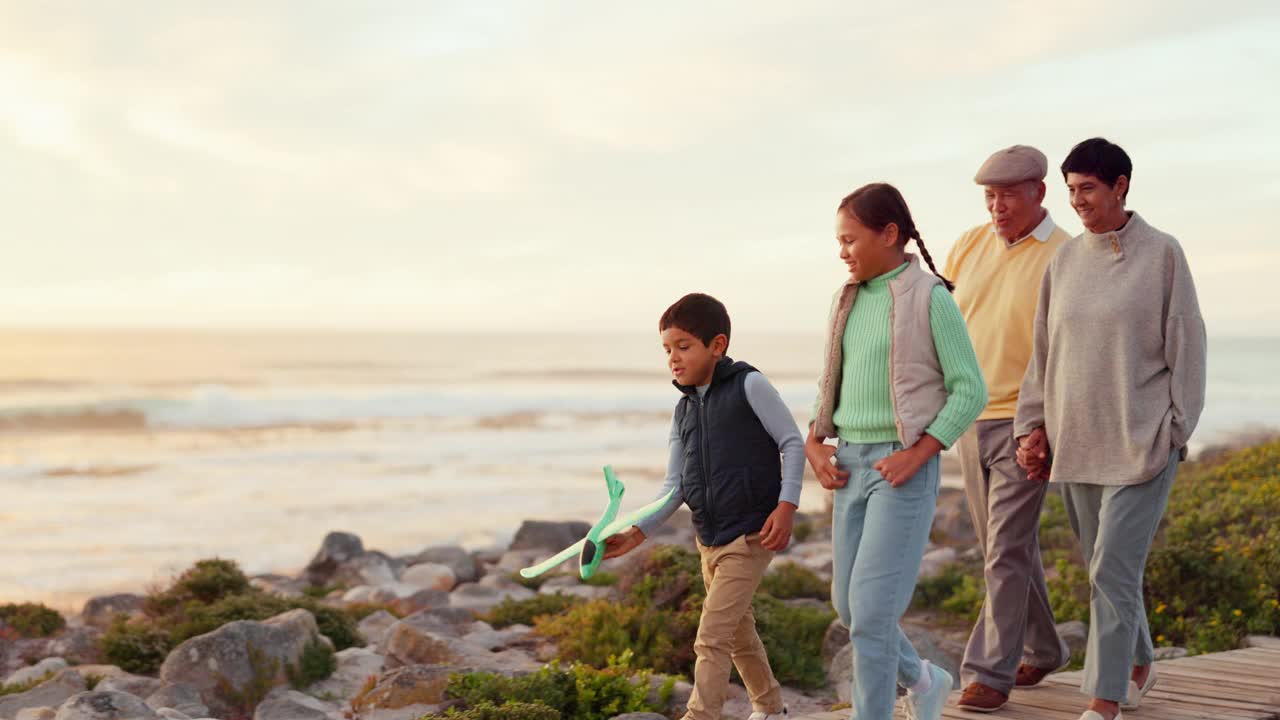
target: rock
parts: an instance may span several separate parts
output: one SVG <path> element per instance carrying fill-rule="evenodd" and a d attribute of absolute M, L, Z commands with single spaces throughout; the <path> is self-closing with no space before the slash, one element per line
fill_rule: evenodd
<path fill-rule="evenodd" d="M 54 673 L 69 666 L 66 660 L 60 657 L 51 657 L 40 661 L 34 665 L 17 670 L 11 674 L 0 684 L 13 685 L 25 683 L 42 678 L 48 674 Z"/>
<path fill-rule="evenodd" d="M 460 637 L 456 628 L 442 627 L 439 619 L 425 613 L 421 613 L 400 621 L 390 628 L 378 649 L 386 658 L 387 666 L 391 668 L 414 665 L 448 665 L 453 667 L 511 674 L 536 670 L 540 665 L 526 654 L 516 649 L 493 653 L 485 646 L 469 642 Z"/>
<path fill-rule="evenodd" d="M 1156 661 L 1177 659 L 1189 656 L 1188 649 L 1178 647 L 1161 647 L 1155 649 L 1153 654 Z"/>
<path fill-rule="evenodd" d="M 957 551 L 950 547 L 939 547 L 925 553 L 921 563 L 918 579 L 926 579 L 936 577 L 942 574 L 946 568 L 954 564 L 958 557 Z"/>
<path fill-rule="evenodd" d="M 452 607 L 445 607 L 420 611 L 403 619 L 419 626 L 454 637 L 460 637 L 468 631 L 476 620 L 474 614 L 468 610 Z"/>
<path fill-rule="evenodd" d="M 579 521 L 555 522 L 525 520 L 517 531 L 509 549 L 514 550 L 536 549 L 558 551 L 581 540 L 590 529 L 591 524 Z"/>
<path fill-rule="evenodd" d="M 511 598 L 522 600 L 534 597 L 534 592 L 518 585 L 501 590 L 474 582 L 458 586 L 450 595 L 451 606 L 481 612 L 488 611 L 506 599 Z"/>
<path fill-rule="evenodd" d="M 462 637 L 465 641 L 492 651 L 505 647 L 506 643 L 504 635 L 498 632 L 488 623 L 481 621 L 475 621 Z"/>
<path fill-rule="evenodd" d="M 146 698 L 146 704 L 158 712 L 167 709 L 175 710 L 194 718 L 208 716 L 209 710 L 202 699 L 198 689 L 191 685 L 182 683 L 164 685 Z"/>
<path fill-rule="evenodd" d="M 447 700 L 445 693 L 450 674 L 458 669 L 445 666 L 410 665 L 382 673 L 377 678 L 372 688 L 351 700 L 351 707 L 363 718 L 369 710 L 392 710 L 421 705 L 437 706 Z"/>
<path fill-rule="evenodd" d="M 1258 648 L 1275 649 L 1280 650 L 1280 637 L 1264 635 L 1247 635 L 1243 642 L 1243 646 L 1247 648 Z"/>
<path fill-rule="evenodd" d="M 358 585 L 346 591 L 341 598 L 341 602 L 346 605 L 361 604 L 388 604 L 400 596 L 391 588 L 383 586 Z"/>
<path fill-rule="evenodd" d="M 450 606 L 450 594 L 441 590 L 427 589 L 425 590 L 418 590 L 410 594 L 391 601 L 388 605 L 394 612 L 402 616 L 407 616 L 423 610 Z"/>
<path fill-rule="evenodd" d="M 606 586 L 595 586 L 583 584 L 578 584 L 573 586 L 551 589 L 550 594 L 558 593 L 582 598 L 589 601 L 592 600 L 610 598 L 613 594 L 613 588 Z M 549 594 L 540 590 L 539 592 L 543 594 Z"/>
<path fill-rule="evenodd" d="M 348 698 L 355 696 L 363 686 L 368 677 L 380 674 L 385 668 L 386 658 L 371 648 L 349 648 L 336 654 L 337 668 L 331 676 L 307 688 L 308 692 L 316 696 Z"/>
<path fill-rule="evenodd" d="M 821 653 L 823 660 L 823 666 L 829 673 L 833 659 L 840 650 L 850 643 L 849 629 L 837 617 L 829 625 L 824 636 Z"/>
<path fill-rule="evenodd" d="M 167 720 L 192 720 L 192 716 L 172 708 L 162 708 L 155 711 L 158 716 Z"/>
<path fill-rule="evenodd" d="M 24 708 L 59 707 L 70 698 L 87 690 L 84 678 L 72 668 L 67 668 L 57 672 L 55 676 L 35 687 L 22 693 L 16 693 L 0 697 L 0 717 L 11 717 Z"/>
<path fill-rule="evenodd" d="M 287 598 L 296 598 L 305 597 L 305 591 L 309 586 L 305 579 L 297 578 L 274 574 L 254 576 L 249 582 L 253 587 L 274 595 Z"/>
<path fill-rule="evenodd" d="M 504 553 L 497 563 L 494 574 L 488 575 L 481 579 L 481 582 L 491 582 L 498 580 L 514 582 L 510 577 L 521 569 L 538 563 L 551 554 L 544 550 L 514 550 Z"/>
<path fill-rule="evenodd" d="M 1056 629 L 1059 635 L 1067 645 L 1071 655 L 1083 654 L 1087 645 L 1088 637 L 1088 627 L 1084 622 L 1076 620 L 1057 624 Z"/>
<path fill-rule="evenodd" d="M 330 532 L 324 539 L 320 548 L 304 571 L 304 576 L 310 585 L 327 586 L 341 565 L 354 558 L 364 554 L 364 547 L 361 539 L 354 534 L 342 532 Z"/>
<path fill-rule="evenodd" d="M 851 644 L 846 644 L 840 648 L 832 658 L 827 671 L 828 685 L 835 690 L 838 701 L 846 704 L 851 701 L 853 676 L 852 664 L 853 660 L 853 648 Z"/>
<path fill-rule="evenodd" d="M 306 610 L 295 609 L 261 622 L 249 621 L 231 622 L 212 632 L 189 639 L 171 651 L 161 667 L 160 679 L 167 683 L 187 683 L 195 687 L 213 715 L 222 716 L 243 711 L 247 708 L 236 708 L 229 694 L 242 693 L 252 685 L 265 682 L 269 688 L 287 683 L 286 666 L 298 664 L 305 646 L 319 637 L 314 616 Z"/>
<path fill-rule="evenodd" d="M 341 564 L 331 578 L 331 582 L 347 586 L 365 585 L 380 586 L 397 582 L 397 575 L 394 563 L 384 554 L 374 552 L 369 552 Z"/>
<path fill-rule="evenodd" d="M 367 616 L 359 623 L 358 628 L 360 635 L 366 640 L 369 645 L 379 645 L 387 630 L 398 621 L 397 617 L 385 610 L 379 610 Z"/>
<path fill-rule="evenodd" d="M 790 608 L 801 608 L 810 609 L 828 612 L 833 608 L 829 601 L 825 601 L 814 598 L 790 598 L 782 601 L 784 605 Z"/>
<path fill-rule="evenodd" d="M 940 493 L 934 515 L 933 533 L 948 541 L 966 544 L 976 542 L 976 536 L 964 492 L 957 490 L 945 490 Z"/>
<path fill-rule="evenodd" d="M 132 618 L 141 615 L 145 599 L 141 594 L 123 593 L 94 597 L 87 601 L 82 611 L 82 618 L 85 624 L 103 629 L 108 628 L 118 615 L 125 615 Z"/>
<path fill-rule="evenodd" d="M 142 698 L 147 697 L 159 690 L 164 683 L 155 678 L 131 674 L 122 671 L 103 679 L 95 686 L 94 690 L 102 692 L 122 692 Z"/>
<path fill-rule="evenodd" d="M 682 718 L 693 689 L 692 684 L 677 678 L 672 689 L 672 693 L 667 705 L 668 710 L 677 711 Z M 668 680 L 668 676 L 655 673 L 649 677 L 649 691 L 646 697 L 646 702 L 653 706 L 659 706 L 661 700 L 660 695 L 661 687 Z"/>
<path fill-rule="evenodd" d="M 954 641 L 928 627 L 907 622 L 903 622 L 901 627 L 921 658 L 925 659 L 947 671 L 953 678 L 954 686 L 958 688 L 960 674 L 959 670 L 963 657 L 965 648 L 963 644 Z"/>
<path fill-rule="evenodd" d="M 833 564 L 834 558 L 832 553 L 828 550 L 827 552 L 810 555 L 801 559 L 800 564 L 807 568 L 828 578 L 830 577 L 833 571 Z"/>
<path fill-rule="evenodd" d="M 95 690 L 91 692 L 82 692 L 68 699 L 58 710 L 54 720 L 137 720 L 160 717 L 138 697 L 124 692 Z"/>
<path fill-rule="evenodd" d="M 13 720 L 53 720 L 56 716 L 56 709 L 51 707 L 38 707 L 34 708 L 27 708 L 19 711 Z"/>
<path fill-rule="evenodd" d="M 343 716 L 338 707 L 297 691 L 284 688 L 276 688 L 257 706 L 252 720 L 342 720 Z"/>
<path fill-rule="evenodd" d="M 42 656 L 47 657 L 56 656 L 64 658 L 73 665 L 90 664 L 101 662 L 102 656 L 99 641 L 103 633 L 98 627 L 81 626 L 79 627 L 69 627 L 49 640 Z"/>
<path fill-rule="evenodd" d="M 434 563 L 444 565 L 450 568 L 457 582 L 474 582 L 480 578 L 480 568 L 476 558 L 457 545 L 431 547 L 406 560 L 410 568 L 415 565 L 423 563 Z"/>

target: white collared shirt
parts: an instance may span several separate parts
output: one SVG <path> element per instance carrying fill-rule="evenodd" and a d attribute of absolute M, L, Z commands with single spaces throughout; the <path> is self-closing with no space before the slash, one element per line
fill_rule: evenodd
<path fill-rule="evenodd" d="M 1057 226 L 1046 208 L 1044 218 L 1028 235 L 1011 242 L 1006 240 L 1006 246 L 1011 248 L 1019 244 L 1028 238 L 1033 238 L 1042 243 L 1047 242 Z"/>

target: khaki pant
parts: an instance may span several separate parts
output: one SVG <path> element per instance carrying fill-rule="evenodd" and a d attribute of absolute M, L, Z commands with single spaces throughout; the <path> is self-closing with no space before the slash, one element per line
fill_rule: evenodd
<path fill-rule="evenodd" d="M 696 656 L 693 690 L 687 705 L 686 720 L 719 720 L 730 678 L 730 666 L 736 667 L 744 683 L 755 711 L 778 714 L 783 708 L 781 689 L 770 668 L 765 649 L 757 633 L 751 601 L 774 554 L 761 545 L 761 536 L 757 534 L 742 536 L 725 545 L 708 547 L 698 542 L 704 582 L 707 592 L 694 646 Z"/>
<path fill-rule="evenodd" d="M 961 668 L 961 684 L 979 682 L 1007 695 L 1014 686 L 1017 666 L 1022 663 L 1045 669 L 1056 669 L 1068 661 L 1067 649 L 1057 633 L 1046 584 L 1038 542 L 1039 518 L 1048 483 L 1031 481 L 1016 464 L 1012 420 L 978 421 L 956 444 L 965 483 L 966 497 L 985 564 L 986 599 L 967 645 Z"/>

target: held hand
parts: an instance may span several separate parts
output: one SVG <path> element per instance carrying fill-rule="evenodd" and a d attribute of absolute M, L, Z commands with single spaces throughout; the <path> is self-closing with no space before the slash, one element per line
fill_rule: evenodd
<path fill-rule="evenodd" d="M 1016 463 L 1027 473 L 1030 480 L 1037 481 L 1047 480 L 1049 476 L 1049 449 L 1046 432 L 1043 427 L 1034 429 L 1029 435 L 1018 438 L 1018 449 L 1015 456 Z"/>
<path fill-rule="evenodd" d="M 814 435 L 811 429 L 805 444 L 805 453 L 809 463 L 823 488 L 830 490 L 842 488 L 847 484 L 850 474 L 846 471 L 841 471 L 838 466 L 833 460 L 837 452 L 835 447 L 825 444 Z"/>
<path fill-rule="evenodd" d="M 624 555 L 642 544 L 646 538 L 645 533 L 634 526 L 623 532 L 612 535 L 605 540 L 606 552 L 603 559 L 610 559 Z"/>
<path fill-rule="evenodd" d="M 873 466 L 892 487 L 897 487 L 907 482 L 916 475 L 920 468 L 943 449 L 941 442 L 931 436 L 926 434 L 912 447 L 894 453 L 878 461 Z"/>
<path fill-rule="evenodd" d="M 789 502 L 782 501 L 766 520 L 760 532 L 763 547 L 774 552 L 779 552 L 785 549 L 790 541 L 793 525 L 793 518 L 796 506 Z"/>

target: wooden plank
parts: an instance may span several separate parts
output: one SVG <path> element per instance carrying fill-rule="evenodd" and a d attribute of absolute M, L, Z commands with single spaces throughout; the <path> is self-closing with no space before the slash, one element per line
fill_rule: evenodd
<path fill-rule="evenodd" d="M 1257 690 L 1275 689 L 1277 683 L 1260 678 L 1244 677 L 1220 670 L 1191 665 L 1170 666 L 1160 668 L 1164 677 L 1184 677 L 1217 684 L 1224 684 L 1242 689 Z"/>
<path fill-rule="evenodd" d="M 1252 644 L 1251 647 L 1272 648 L 1270 649 L 1280 650 L 1280 637 L 1266 636 L 1250 636 L 1249 640 Z"/>
<path fill-rule="evenodd" d="M 1238 658 L 1229 659 L 1206 655 L 1181 659 L 1170 663 L 1168 667 L 1173 668 L 1195 668 L 1232 674 L 1237 674 L 1244 677 L 1257 677 L 1272 680 L 1277 677 L 1277 668 L 1270 668 L 1260 663 L 1250 662 L 1246 659 Z"/>
<path fill-rule="evenodd" d="M 1264 716 L 1270 716 L 1274 709 L 1263 704 L 1230 698 L 1211 697 L 1202 691 L 1196 694 L 1191 694 L 1164 688 L 1161 680 L 1149 693 L 1147 697 L 1179 702 L 1189 701 L 1209 707 L 1218 707 L 1231 710 L 1242 710 Z M 1231 694 L 1226 692 L 1220 694 Z"/>
<path fill-rule="evenodd" d="M 1175 675 L 1170 671 L 1163 676 L 1160 686 L 1167 690 L 1175 690 L 1191 696 L 1198 695 L 1228 699 L 1244 700 L 1280 710 L 1280 697 L 1273 691 L 1255 686 L 1241 686 L 1231 683 L 1209 680 L 1203 678 Z"/>

